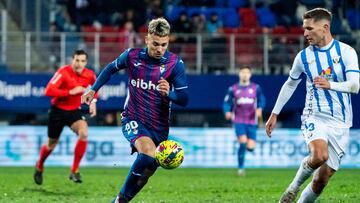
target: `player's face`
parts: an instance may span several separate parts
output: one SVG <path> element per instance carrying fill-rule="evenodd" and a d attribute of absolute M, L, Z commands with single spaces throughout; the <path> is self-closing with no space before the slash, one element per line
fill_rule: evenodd
<path fill-rule="evenodd" d="M 239 73 L 239 76 L 241 83 L 248 83 L 250 80 L 252 73 L 251 75 L 251 70 L 247 68 L 243 68 L 245 69 L 241 69 Z"/>
<path fill-rule="evenodd" d="M 309 43 L 311 45 L 324 46 L 325 42 L 325 35 L 328 28 L 328 25 L 325 20 L 321 20 L 316 22 L 314 22 L 314 19 L 304 19 L 303 21 L 304 35 L 306 39 Z"/>
<path fill-rule="evenodd" d="M 72 60 L 72 67 L 75 73 L 76 72 L 77 74 L 81 74 L 81 73 L 85 67 L 87 63 L 87 59 L 86 55 L 74 55 L 73 59 Z"/>
<path fill-rule="evenodd" d="M 168 47 L 169 41 L 169 36 L 166 36 L 162 37 L 155 35 L 151 34 L 148 34 L 145 39 L 146 45 L 147 43 L 148 52 L 149 56 L 156 59 L 160 59 L 164 54 Z"/>

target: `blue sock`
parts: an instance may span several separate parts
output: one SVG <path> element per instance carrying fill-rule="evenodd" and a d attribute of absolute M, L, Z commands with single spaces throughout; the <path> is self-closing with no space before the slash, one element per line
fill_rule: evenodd
<path fill-rule="evenodd" d="M 121 189 L 120 193 L 119 194 L 127 199 L 128 201 L 132 199 L 141 188 L 137 190 L 137 184 L 138 180 L 142 177 L 144 170 L 153 164 L 155 160 L 154 158 L 149 156 L 145 154 L 139 153 L 131 168 L 124 184 Z"/>
<path fill-rule="evenodd" d="M 130 201 L 144 186 L 147 182 L 147 179 L 146 181 L 142 180 L 140 186 L 139 184 L 135 184 L 131 191 L 131 195 L 132 197 L 127 200 Z M 158 164 L 156 160 L 154 158 L 153 163 L 150 164 L 146 169 L 155 173 L 155 172 L 157 169 L 159 165 Z"/>
<path fill-rule="evenodd" d="M 246 143 L 240 143 L 238 151 L 238 162 L 239 166 L 238 164 L 239 169 L 243 169 L 244 167 L 245 154 L 246 150 Z"/>

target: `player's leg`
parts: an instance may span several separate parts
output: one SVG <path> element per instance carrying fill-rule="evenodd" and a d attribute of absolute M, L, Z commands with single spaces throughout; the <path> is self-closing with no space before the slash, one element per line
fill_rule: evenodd
<path fill-rule="evenodd" d="M 247 125 L 247 134 L 246 132 L 248 140 L 247 141 L 247 151 L 252 152 L 254 152 L 256 146 L 256 142 L 257 126 L 255 125 Z"/>
<path fill-rule="evenodd" d="M 317 121 L 313 121 L 306 124 L 307 128 L 303 128 L 302 130 L 305 140 L 308 145 L 309 151 L 310 152 L 309 156 L 304 158 L 294 178 L 286 190 L 281 197 L 280 202 L 293 202 L 296 198 L 297 194 L 300 190 L 300 186 L 312 175 L 314 171 L 326 162 L 328 158 L 328 146 L 327 141 L 328 137 L 326 133 L 326 129 L 321 126 L 324 126 L 320 123 L 315 122 Z"/>
<path fill-rule="evenodd" d="M 238 158 L 238 175 L 244 175 L 244 164 L 245 156 L 247 145 L 247 139 L 245 126 L 246 125 L 242 124 L 235 123 L 235 131 L 239 145 L 237 156 Z"/>
<path fill-rule="evenodd" d="M 349 139 L 349 129 L 347 128 L 343 129 L 331 129 L 329 133 L 328 140 L 328 158 L 326 162 L 315 172 L 312 182 L 307 186 L 301 194 L 300 199 L 299 197 L 299 202 L 314 202 L 321 193 L 334 173 L 338 170 L 340 166 L 341 160 L 344 156 L 346 147 L 348 143 Z"/>
<path fill-rule="evenodd" d="M 154 143 L 150 137 L 142 136 L 135 140 L 135 146 L 138 152 L 137 157 L 131 168 L 124 184 L 121 190 L 119 195 L 128 201 L 130 201 L 141 189 L 147 182 L 149 178 L 155 171 L 157 167 L 157 164 L 155 159 L 155 155 L 154 155 L 156 147 Z"/>
<path fill-rule="evenodd" d="M 303 191 L 297 203 L 314 202 L 318 198 L 325 187 L 329 181 L 329 180 L 336 171 L 335 170 L 331 168 L 325 163 L 318 169 L 314 175 L 312 182 L 311 181 Z"/>
<path fill-rule="evenodd" d="M 48 141 L 47 143 L 42 145 L 40 149 L 40 153 L 39 158 L 36 163 L 34 178 L 35 183 L 39 185 L 41 185 L 43 181 L 42 172 L 43 174 L 44 167 L 44 163 L 47 158 L 51 153 L 56 146 L 58 142 L 59 138 L 64 126 L 64 124 L 61 119 L 62 119 L 62 115 L 57 111 L 53 109 L 51 109 L 49 113 L 48 128 Z"/>
<path fill-rule="evenodd" d="M 82 182 L 81 177 L 79 171 L 79 166 L 82 159 L 86 151 L 87 144 L 88 140 L 88 126 L 86 121 L 84 120 L 77 120 L 71 125 L 71 129 L 76 133 L 78 137 L 77 142 L 75 146 L 74 153 L 74 158 L 69 179 L 77 183 L 81 183 Z"/>

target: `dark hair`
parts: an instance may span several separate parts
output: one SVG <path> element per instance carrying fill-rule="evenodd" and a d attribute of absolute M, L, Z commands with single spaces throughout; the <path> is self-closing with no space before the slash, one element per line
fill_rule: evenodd
<path fill-rule="evenodd" d="M 88 55 L 85 51 L 81 49 L 78 49 L 74 51 L 72 56 L 74 59 L 75 55 L 85 55 L 86 57 L 86 59 L 88 59 Z"/>
<path fill-rule="evenodd" d="M 304 13 L 303 18 L 304 19 L 314 19 L 314 22 L 316 22 L 320 20 L 326 20 L 330 22 L 331 22 L 332 18 L 332 16 L 331 12 L 324 8 L 315 8 L 313 9 L 308 11 Z"/>

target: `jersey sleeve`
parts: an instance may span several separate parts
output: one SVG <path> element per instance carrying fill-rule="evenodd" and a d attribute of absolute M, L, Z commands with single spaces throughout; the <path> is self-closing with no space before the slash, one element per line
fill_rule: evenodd
<path fill-rule="evenodd" d="M 188 102 L 188 89 L 187 78 L 186 78 L 184 62 L 179 57 L 177 64 L 176 64 L 172 73 L 173 85 L 174 90 L 169 92 L 169 99 L 175 103 L 182 106 L 186 106 Z"/>
<path fill-rule="evenodd" d="M 69 94 L 69 90 L 65 89 L 60 89 L 61 84 L 63 83 L 64 79 L 66 76 L 61 71 L 57 71 L 51 79 L 47 85 L 45 89 L 45 94 L 46 96 L 55 97 L 68 96 Z"/>
<path fill-rule="evenodd" d="M 358 57 L 356 52 L 353 48 L 349 46 L 345 51 L 346 52 L 342 54 L 343 60 L 345 67 L 345 72 L 359 72 L 359 70 Z"/>
<path fill-rule="evenodd" d="M 233 101 L 234 97 L 231 85 L 228 89 L 226 94 L 224 98 L 223 105 L 223 113 L 226 114 L 227 112 L 231 112 L 233 107 Z"/>
<path fill-rule="evenodd" d="M 302 79 L 305 70 L 301 59 L 301 52 L 299 52 L 296 56 L 293 63 L 292 67 L 290 71 L 289 76 L 292 80 L 297 80 Z M 306 51 L 304 50 L 303 50 L 304 52 Z"/>
<path fill-rule="evenodd" d="M 107 82 L 109 81 L 112 75 L 122 69 L 125 69 L 127 66 L 127 60 L 130 49 L 129 49 L 125 51 L 119 56 L 119 57 L 112 62 L 107 65 L 101 72 L 99 75 L 99 76 L 91 88 L 93 90 L 96 92 Z"/>
<path fill-rule="evenodd" d="M 264 109 L 266 104 L 266 100 L 261 87 L 259 86 L 261 85 L 256 85 L 257 89 L 257 108 L 259 108 Z"/>
<path fill-rule="evenodd" d="M 345 51 L 342 56 L 343 57 L 343 61 L 345 68 L 346 80 L 342 82 L 340 82 L 330 81 L 330 89 L 335 91 L 347 93 L 358 93 L 360 84 L 359 83 L 359 71 L 358 58 L 356 52 L 353 48 L 349 46 Z"/>

